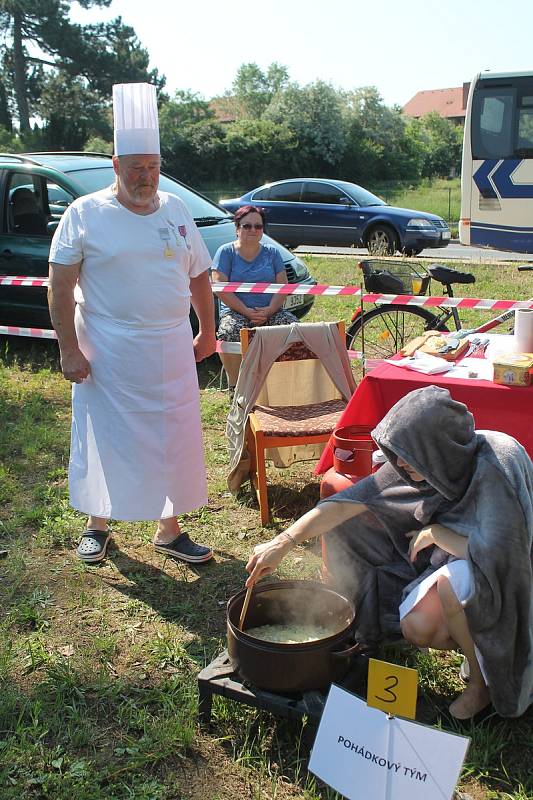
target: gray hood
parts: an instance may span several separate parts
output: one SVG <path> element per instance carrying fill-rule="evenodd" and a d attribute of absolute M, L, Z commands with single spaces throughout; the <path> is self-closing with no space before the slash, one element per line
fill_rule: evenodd
<path fill-rule="evenodd" d="M 345 592 L 353 585 L 352 600 L 359 609 L 356 632 L 359 640 L 377 642 L 382 634 L 399 630 L 398 604 L 436 565 L 432 564 L 413 581 L 415 568 L 425 570 L 424 550 L 414 566 L 409 559 L 407 533 L 428 524 L 439 524 L 468 539 L 467 561 L 474 589 L 464 603 L 464 609 L 496 711 L 503 716 L 520 716 L 533 701 L 533 464 L 522 446 L 511 437 L 496 431 L 474 431 L 473 419 L 466 406 L 451 399 L 447 390 L 431 386 L 410 393 L 399 401 L 372 433 L 390 461 L 374 474 L 323 502 L 351 502 L 365 505 L 367 510 L 329 535 L 333 541 L 327 557 Z M 417 484 L 396 464 L 400 456 L 426 479 Z"/>
<path fill-rule="evenodd" d="M 475 432 L 473 417 L 465 405 L 452 399 L 447 389 L 434 386 L 429 386 L 411 392 L 401 399 L 376 427 L 372 433 L 374 440 L 406 483 L 421 490 L 431 487 L 448 500 L 455 500 L 463 495 L 471 479 L 479 440 Z M 404 469 L 396 465 L 399 456 L 424 477 L 425 483 L 415 482 Z"/>

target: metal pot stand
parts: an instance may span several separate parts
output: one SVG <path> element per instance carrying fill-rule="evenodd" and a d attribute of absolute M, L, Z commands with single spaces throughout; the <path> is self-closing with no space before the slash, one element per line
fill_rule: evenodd
<path fill-rule="evenodd" d="M 243 681 L 238 672 L 232 667 L 227 649 L 225 650 L 200 672 L 198 676 L 199 708 L 199 720 L 201 724 L 207 724 L 211 721 L 212 697 L 216 694 L 246 705 L 266 711 L 287 719 L 301 719 L 304 715 L 317 722 L 320 720 L 328 693 L 316 690 L 287 694 L 280 694 L 261 689 Z M 365 685 L 368 666 L 368 658 L 373 654 L 369 652 L 357 656 L 345 678 L 337 684 L 356 695 L 363 690 L 362 698 L 366 689 Z"/>

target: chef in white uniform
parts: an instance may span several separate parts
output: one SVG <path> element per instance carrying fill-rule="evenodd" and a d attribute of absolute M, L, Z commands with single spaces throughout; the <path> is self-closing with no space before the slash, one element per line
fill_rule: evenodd
<path fill-rule="evenodd" d="M 214 309 L 208 271 L 212 261 L 192 218 L 181 199 L 158 190 L 160 166 L 156 89 L 148 84 L 123 84 L 113 87 L 115 134 L 115 186 L 77 199 L 64 213 L 51 245 L 49 307 L 60 348 L 62 372 L 73 383 L 71 451 L 69 469 L 70 502 L 74 508 L 90 516 L 77 550 L 78 558 L 91 563 L 104 559 L 110 536 L 108 520 L 159 520 L 153 543 L 157 551 L 191 562 L 204 562 L 212 557 L 212 549 L 195 543 L 180 528 L 177 517 L 206 504 L 207 496 L 196 363 L 215 351 Z M 189 317 L 191 301 L 199 320 L 199 334 L 193 339 Z"/>

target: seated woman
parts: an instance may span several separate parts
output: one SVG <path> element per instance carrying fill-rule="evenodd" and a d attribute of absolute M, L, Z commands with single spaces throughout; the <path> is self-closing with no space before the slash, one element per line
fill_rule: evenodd
<path fill-rule="evenodd" d="M 271 541 L 256 547 L 248 563 L 248 585 L 274 570 L 291 547 L 311 537 L 325 535 L 328 568 L 338 588 L 353 599 L 356 609 L 355 632 L 360 643 L 374 645 L 402 634 L 412 644 L 440 649 L 461 649 L 470 663 L 470 684 L 450 706 L 450 714 L 459 719 L 469 719 L 491 702 L 501 716 L 519 716 L 533 701 L 533 582 L 532 557 L 533 515 L 533 464 L 523 447 L 506 433 L 474 430 L 473 418 L 466 406 L 453 400 L 446 389 L 430 386 L 407 394 L 389 412 L 371 435 L 389 460 L 377 473 L 324 501 Z"/>
<path fill-rule="evenodd" d="M 213 260 L 212 280 L 218 282 L 287 283 L 287 278 L 281 254 L 274 245 L 260 243 L 265 227 L 265 214 L 263 210 L 248 204 L 238 209 L 234 216 L 237 241 L 221 246 L 217 251 Z M 295 315 L 281 308 L 286 297 L 282 295 L 240 293 L 222 293 L 221 298 L 221 318 L 217 336 L 219 340 L 230 342 L 240 342 L 240 329 L 246 327 L 250 328 L 265 325 L 291 324 L 298 321 Z M 220 357 L 227 374 L 230 391 L 235 387 L 241 361 L 241 355 L 230 353 L 220 353 Z"/>

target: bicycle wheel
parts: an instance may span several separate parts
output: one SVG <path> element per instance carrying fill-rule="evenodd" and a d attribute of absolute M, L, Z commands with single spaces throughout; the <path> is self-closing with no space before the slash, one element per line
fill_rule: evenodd
<path fill-rule="evenodd" d="M 362 323 L 364 319 L 364 333 L 365 355 L 366 359 L 386 359 L 398 352 L 408 341 L 428 330 L 448 330 L 445 326 L 439 325 L 439 318 L 426 309 L 418 307 L 383 305 L 372 309 L 356 319 L 352 325 L 347 329 L 346 340 L 348 349 L 362 351 L 362 338 L 361 333 Z"/>

